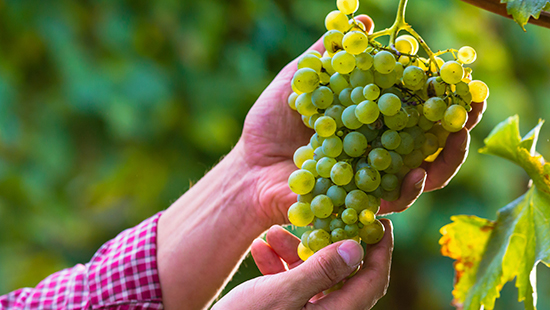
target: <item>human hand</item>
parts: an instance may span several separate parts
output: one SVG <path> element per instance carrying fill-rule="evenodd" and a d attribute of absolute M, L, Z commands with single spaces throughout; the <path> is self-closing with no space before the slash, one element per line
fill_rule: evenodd
<path fill-rule="evenodd" d="M 291 92 L 290 82 L 297 69 L 297 58 L 284 68 L 262 94 L 251 109 L 246 119 L 241 139 L 235 149 L 246 162 L 248 169 L 255 171 L 256 196 L 252 202 L 257 213 L 256 218 L 267 228 L 274 224 L 282 224 L 287 222 L 287 208 L 296 201 L 296 195 L 290 191 L 287 184 L 288 176 L 297 169 L 293 161 L 293 154 L 298 147 L 308 144 L 311 136 L 314 132 L 303 124 L 299 114 L 288 107 L 287 99 Z M 403 181 L 400 198 L 394 202 L 382 201 L 380 214 L 384 214 L 403 211 L 411 205 L 423 191 L 430 191 L 444 187 L 457 172 L 467 156 L 469 143 L 469 131 L 479 122 L 485 108 L 485 103 L 473 103 L 466 128 L 449 136 L 445 149 L 433 163 L 425 163 L 420 167 L 409 172 Z M 357 16 L 372 33 L 374 26 L 373 21 L 366 15 Z M 310 49 L 324 52 L 322 40 L 318 40 Z"/>
<path fill-rule="evenodd" d="M 301 261 L 296 252 L 300 240 L 279 226 L 273 226 L 267 233 L 267 243 L 260 239 L 254 241 L 251 251 L 258 267 L 264 276 L 245 282 L 234 289 L 217 303 L 213 309 L 325 309 L 370 309 L 385 294 L 389 281 L 389 276 L 393 246 L 392 224 L 385 218 L 382 222 L 386 229 L 386 234 L 380 242 L 368 247 L 365 255 L 361 246 L 353 240 L 346 240 L 327 246 L 312 256 L 305 262 Z M 343 288 L 326 295 L 321 293 L 345 279 Z M 352 278 L 345 280 L 358 266 L 362 267 Z M 288 266 L 288 271 L 283 262 L 283 260 Z"/>

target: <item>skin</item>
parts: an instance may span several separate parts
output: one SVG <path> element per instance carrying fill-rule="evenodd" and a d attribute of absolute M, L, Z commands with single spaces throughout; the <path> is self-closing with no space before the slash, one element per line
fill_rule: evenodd
<path fill-rule="evenodd" d="M 273 225 L 288 223 L 287 212 L 289 206 L 296 201 L 296 195 L 288 189 L 287 178 L 296 168 L 293 162 L 294 150 L 308 143 L 313 131 L 305 127 L 298 113 L 288 108 L 287 99 L 291 91 L 290 82 L 297 68 L 297 59 L 283 69 L 261 95 L 248 113 L 240 139 L 232 151 L 199 181 L 166 210 L 159 220 L 157 246 L 157 259 L 164 304 L 167 309 L 202 309 L 208 307 L 228 281 L 249 250 L 264 246 L 254 240 Z M 430 191 L 444 187 L 457 172 L 468 154 L 469 131 L 478 123 L 485 108 L 485 103 L 474 103 L 466 129 L 449 136 L 445 149 L 433 163 L 424 163 L 422 167 L 410 171 L 403 181 L 401 197 L 395 202 L 382 201 L 381 214 L 403 211 L 411 205 L 423 191 Z M 363 266 L 387 266 L 387 270 L 365 271 L 365 277 L 352 278 L 346 285 L 359 287 L 372 297 L 373 305 L 386 289 L 392 238 L 386 237 L 376 247 L 381 254 L 368 256 Z M 277 287 L 260 286 L 265 290 L 256 290 L 254 285 L 245 284 L 237 290 L 242 296 L 259 301 L 266 293 L 279 291 Z M 333 306 L 345 301 L 350 296 L 339 291 L 330 299 Z M 359 17 L 371 32 L 375 25 L 370 18 L 364 15 Z M 321 39 L 310 48 L 321 52 L 325 51 Z M 241 298 L 233 299 L 232 303 L 246 302 Z M 263 305 L 253 305 L 253 309 L 262 309 Z M 256 260 L 266 251 L 255 254 Z M 277 282 L 281 287 L 286 282 Z M 327 306 L 326 309 L 340 308 Z M 302 307 L 309 301 L 307 297 Z M 238 309 L 248 309 L 244 306 Z"/>

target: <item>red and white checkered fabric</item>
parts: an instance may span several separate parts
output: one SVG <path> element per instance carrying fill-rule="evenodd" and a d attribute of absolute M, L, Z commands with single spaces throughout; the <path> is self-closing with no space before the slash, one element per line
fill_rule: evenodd
<path fill-rule="evenodd" d="M 157 225 L 161 212 L 135 227 L 124 231 L 101 247 L 95 254 L 89 263 L 84 265 L 80 264 L 53 274 L 41 282 L 34 288 L 23 288 L 0 297 L 0 310 L 37 309 L 163 309 L 162 296 L 157 267 L 156 254 L 156 239 Z"/>

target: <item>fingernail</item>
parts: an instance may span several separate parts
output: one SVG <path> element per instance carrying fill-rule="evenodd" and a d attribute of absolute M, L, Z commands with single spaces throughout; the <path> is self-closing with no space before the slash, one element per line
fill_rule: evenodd
<path fill-rule="evenodd" d="M 425 182 L 425 180 L 427 176 L 426 172 L 424 170 L 424 172 L 421 178 L 416 182 L 414 186 L 416 187 L 414 188 L 420 189 L 422 188 Z"/>
<path fill-rule="evenodd" d="M 347 265 L 351 267 L 355 267 L 359 265 L 363 258 L 364 252 L 363 254 L 363 249 L 360 244 L 353 240 L 347 240 L 340 245 L 337 250 L 339 254 Z"/>

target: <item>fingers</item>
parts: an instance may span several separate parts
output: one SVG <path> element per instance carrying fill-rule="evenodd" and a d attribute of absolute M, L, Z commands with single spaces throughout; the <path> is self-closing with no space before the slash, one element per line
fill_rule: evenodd
<path fill-rule="evenodd" d="M 401 190 L 401 194 L 399 199 L 395 201 L 388 201 L 382 200 L 380 209 L 379 214 L 386 214 L 396 212 L 402 212 L 413 204 L 420 195 L 423 192 L 427 177 L 426 171 L 422 168 L 417 168 L 410 171 L 405 177 L 402 183 Z"/>
<path fill-rule="evenodd" d="M 286 269 L 283 263 L 280 258 L 277 254 L 266 242 L 261 239 L 256 239 L 252 244 L 251 249 L 251 253 L 258 268 L 263 275 L 275 274 L 286 271 Z"/>
<path fill-rule="evenodd" d="M 267 233 L 267 242 L 277 255 L 287 263 L 290 269 L 302 263 L 302 261 L 297 254 L 297 250 L 300 240 L 292 234 L 280 226 L 276 225 L 270 228 Z"/>
<path fill-rule="evenodd" d="M 446 186 L 457 172 L 467 156 L 470 136 L 466 128 L 460 131 L 449 135 L 444 149 L 434 162 L 430 163 L 424 163 L 423 167 L 427 172 L 427 178 L 424 190 L 426 192 L 440 189 Z"/>
<path fill-rule="evenodd" d="M 391 222 L 386 219 L 381 220 L 386 229 L 383 239 L 377 244 L 367 247 L 367 253 L 362 267 L 360 271 L 350 279 L 346 281 L 342 289 L 329 293 L 331 294 L 313 303 L 321 309 L 370 309 L 379 299 L 385 295 L 389 283 L 389 279 L 391 262 L 391 257 L 393 250 L 393 234 Z"/>
<path fill-rule="evenodd" d="M 356 15 L 355 19 L 362 22 L 364 24 L 367 31 L 367 33 L 372 34 L 374 30 L 374 22 L 371 17 L 367 15 L 362 14 L 357 16 Z"/>
<path fill-rule="evenodd" d="M 465 128 L 469 131 L 477 125 L 480 121 L 485 111 L 487 106 L 486 102 L 479 103 L 473 102 L 471 104 L 472 109 L 468 114 L 468 120 L 465 126 Z"/>

